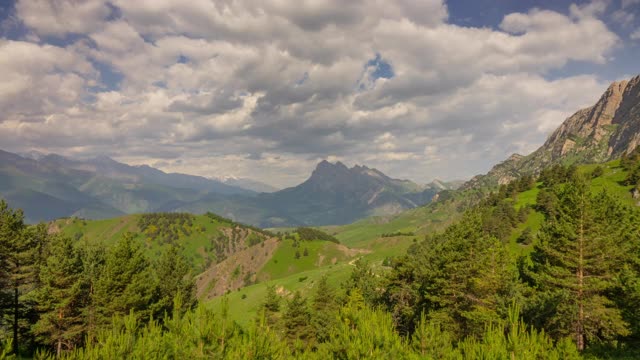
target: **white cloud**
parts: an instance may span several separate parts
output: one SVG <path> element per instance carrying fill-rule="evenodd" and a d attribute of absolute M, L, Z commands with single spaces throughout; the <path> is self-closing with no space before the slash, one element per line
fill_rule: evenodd
<path fill-rule="evenodd" d="M 19 0 L 16 5 L 17 14 L 24 22 L 28 26 L 40 34 L 59 36 L 69 33 L 86 33 L 98 29 L 103 20 L 109 16 L 111 10 L 105 1 L 99 0 L 85 0 L 81 1 L 67 0 Z"/>
<path fill-rule="evenodd" d="M 632 33 L 630 35 L 630 39 L 635 40 L 640 40 L 640 28 L 638 29 L 637 29 Z"/>
<path fill-rule="evenodd" d="M 142 1 L 114 0 L 110 5 L 96 0 L 72 7 L 72 1 L 19 1 L 16 15 L 37 35 L 64 37 L 65 33 L 83 34 L 66 48 L 28 42 L 42 40 L 0 41 L 0 76 L 0 142 L 13 149 L 43 148 L 61 153 L 107 153 L 129 162 L 158 164 L 171 171 L 183 171 L 208 176 L 231 174 L 246 177 L 269 177 L 275 185 L 290 185 L 303 179 L 320 158 L 335 158 L 379 167 L 397 177 L 410 177 L 423 182 L 434 177 L 464 177 L 483 171 L 512 151 L 531 151 L 571 112 L 594 101 L 607 85 L 588 75 L 548 81 L 544 75 L 573 61 L 605 64 L 620 40 L 599 18 L 607 8 L 603 1 L 569 8 L 566 14 L 541 10 L 506 15 L 498 29 L 463 27 L 448 23 L 448 9 L 442 1 L 303 1 L 295 4 L 276 0 L 260 2 L 246 0 Z M 115 89 L 101 83 L 93 64 L 105 65 L 123 77 Z M 395 77 L 389 79 L 373 77 L 375 69 L 364 65 L 378 54 L 393 70 Z M 364 77 L 367 87 L 359 89 Z"/>
<path fill-rule="evenodd" d="M 96 73 L 91 64 L 82 56 L 67 49 L 48 45 L 38 45 L 27 42 L 0 40 L 0 66 L 3 70 L 0 74 L 0 111 L 3 115 L 0 122 L 10 120 L 35 121 L 39 119 L 43 120 L 59 111 L 65 111 L 82 103 L 82 98 L 86 93 L 86 87 L 95 84 Z"/>

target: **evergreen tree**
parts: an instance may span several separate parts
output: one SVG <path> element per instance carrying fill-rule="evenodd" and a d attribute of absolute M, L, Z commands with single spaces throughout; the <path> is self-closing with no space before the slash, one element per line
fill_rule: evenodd
<path fill-rule="evenodd" d="M 336 322 L 337 318 L 338 306 L 334 289 L 329 284 L 325 274 L 319 281 L 316 287 L 314 296 L 312 299 L 312 314 L 311 323 L 315 335 L 315 339 L 319 342 L 324 342 L 329 340 L 330 332 Z"/>
<path fill-rule="evenodd" d="M 310 313 L 308 309 L 306 301 L 297 290 L 292 298 L 287 302 L 287 306 L 283 316 L 283 320 L 285 335 L 290 342 L 295 343 L 297 339 L 304 342 L 311 340 Z"/>
<path fill-rule="evenodd" d="M 280 306 L 281 300 L 280 296 L 276 292 L 275 286 L 272 285 L 267 287 L 267 292 L 266 296 L 265 301 L 262 306 L 265 314 L 265 318 L 267 326 L 273 327 L 277 324 L 278 320 L 278 314 L 280 310 Z"/>
<path fill-rule="evenodd" d="M 17 351 L 18 343 L 18 302 L 19 290 L 14 281 L 15 261 L 15 255 L 16 245 L 20 244 L 24 227 L 23 212 L 9 208 L 4 200 L 0 200 L 0 290 L 1 320 L 7 320 L 0 325 L 2 327 L 8 327 L 12 329 L 12 348 Z"/>
<path fill-rule="evenodd" d="M 84 289 L 83 293 L 84 297 L 83 302 L 83 313 L 86 335 L 88 342 L 94 341 L 99 323 L 99 316 L 97 308 L 99 303 L 95 292 L 97 284 L 106 260 L 106 249 L 103 243 L 93 243 L 86 241 L 80 244 L 79 249 L 83 265 L 82 280 Z"/>
<path fill-rule="evenodd" d="M 638 232 L 631 229 L 638 225 L 630 211 L 605 192 L 595 197 L 591 195 L 588 183 L 582 177 L 575 176 L 557 195 L 559 201 L 557 214 L 546 223 L 539 235 L 539 240 L 531 257 L 533 264 L 530 276 L 538 290 L 537 305 L 532 311 L 538 324 L 560 337 L 571 335 L 580 351 L 585 349 L 586 343 L 612 339 L 619 335 L 628 335 L 627 324 L 623 321 L 620 310 L 616 308 L 608 295 L 616 286 L 616 279 L 628 258 L 629 244 L 638 242 Z"/>
<path fill-rule="evenodd" d="M 488 322 L 498 323 L 506 318 L 509 300 L 519 295 L 517 271 L 507 250 L 500 241 L 483 230 L 482 215 L 480 211 L 471 211 L 458 223 L 448 228 L 444 233 L 428 237 L 425 242 L 412 249 L 410 254 L 396 264 L 387 284 L 386 299 L 395 317 L 402 320 L 401 326 L 410 333 L 419 320 L 418 316 L 423 312 L 432 320 L 442 325 L 444 330 L 460 337 L 481 334 Z"/>
<path fill-rule="evenodd" d="M 155 271 L 158 282 L 157 294 L 158 298 L 153 310 L 157 318 L 162 318 L 165 313 L 170 315 L 174 308 L 174 299 L 180 298 L 181 309 L 175 309 L 183 312 L 195 305 L 195 285 L 193 280 L 189 279 L 190 273 L 189 265 L 183 255 L 179 252 L 179 248 L 175 245 L 169 245 L 163 252 L 160 258 L 157 262 Z"/>
<path fill-rule="evenodd" d="M 84 323 L 82 315 L 82 301 L 83 297 L 82 274 L 83 269 L 80 254 L 75 248 L 71 239 L 64 236 L 54 236 L 48 245 L 46 251 L 48 257 L 39 274 L 41 286 L 37 291 L 38 309 L 41 313 L 40 318 L 33 328 L 34 333 L 38 335 L 42 343 L 53 345 L 59 358 L 63 348 L 72 349 L 81 342 L 84 329 Z"/>
<path fill-rule="evenodd" d="M 149 318 L 154 292 L 156 288 L 149 262 L 144 253 L 140 244 L 136 242 L 131 234 L 125 234 L 107 253 L 106 259 L 95 287 L 94 298 L 98 315 L 97 320 L 103 323 L 108 322 L 113 315 L 126 315 L 132 310 L 136 311 L 136 315 L 144 319 Z"/>
<path fill-rule="evenodd" d="M 0 289 L 1 297 L 0 302 L 2 315 L 10 325 L 12 332 L 12 344 L 15 354 L 19 353 L 25 344 L 20 340 L 28 337 L 29 328 L 36 315 L 28 294 L 37 286 L 37 278 L 39 262 L 42 258 L 41 253 L 43 244 L 47 241 L 46 232 L 43 231 L 44 226 L 29 228 L 24 224 L 24 217 L 21 210 L 11 210 L 4 201 L 0 201 L 0 281 L 2 285 Z"/>
<path fill-rule="evenodd" d="M 343 287 L 349 295 L 354 289 L 358 289 L 360 293 L 368 304 L 372 305 L 378 302 L 380 295 L 377 289 L 379 282 L 375 275 L 369 262 L 359 257 L 354 263 L 354 268 L 350 276 L 343 285 Z"/>

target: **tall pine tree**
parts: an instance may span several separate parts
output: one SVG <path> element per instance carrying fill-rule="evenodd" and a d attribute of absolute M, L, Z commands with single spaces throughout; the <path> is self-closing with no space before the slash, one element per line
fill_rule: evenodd
<path fill-rule="evenodd" d="M 639 240 L 630 238 L 639 234 L 632 230 L 637 224 L 630 210 L 605 192 L 593 197 L 588 183 L 583 177 L 576 176 L 562 188 L 557 188 L 558 206 L 555 216 L 550 217 L 540 232 L 538 242 L 531 257 L 533 264 L 527 275 L 532 279 L 537 291 L 537 305 L 532 311 L 534 321 L 558 337 L 572 336 L 579 350 L 584 350 L 588 342 L 606 341 L 628 333 L 627 325 L 623 320 L 621 313 L 608 296 L 617 286 L 617 277 L 629 258 L 629 245 Z"/>
<path fill-rule="evenodd" d="M 47 257 L 46 261 L 40 269 L 39 276 L 41 286 L 36 290 L 38 303 L 37 308 L 41 313 L 39 319 L 33 328 L 33 332 L 38 335 L 42 342 L 54 346 L 58 358 L 64 348 L 68 350 L 73 349 L 81 343 L 84 332 L 84 320 L 82 314 L 83 302 L 83 290 L 82 274 L 83 268 L 79 252 L 75 248 L 73 242 L 70 238 L 58 235 L 52 238 L 45 250 Z"/>
<path fill-rule="evenodd" d="M 308 309 L 306 300 L 301 296 L 300 292 L 296 291 L 292 299 L 288 301 L 286 309 L 283 316 L 283 320 L 286 338 L 293 342 L 297 340 L 306 341 L 310 340 L 312 333 L 310 323 L 310 313 Z"/>
<path fill-rule="evenodd" d="M 3 319 L 9 323 L 12 331 L 13 347 L 15 353 L 19 353 L 24 344 L 21 340 L 28 337 L 29 327 L 34 314 L 32 304 L 29 300 L 29 294 L 37 284 L 37 275 L 42 246 L 47 240 L 46 231 L 43 231 L 44 226 L 29 228 L 24 224 L 24 216 L 21 210 L 11 210 L 4 201 L 0 201 L 0 285 L 0 303 Z"/>

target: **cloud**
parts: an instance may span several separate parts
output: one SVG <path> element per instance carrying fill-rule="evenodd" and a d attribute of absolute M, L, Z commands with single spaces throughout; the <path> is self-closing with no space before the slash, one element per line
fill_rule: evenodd
<path fill-rule="evenodd" d="M 595 101 L 607 84 L 591 74 L 550 78 L 572 63 L 606 64 L 622 42 L 600 18 L 608 8 L 603 1 L 571 7 L 564 13 L 538 9 L 505 15 L 497 28 L 462 27 L 448 22 L 449 10 L 442 1 L 304 1 L 300 2 L 232 0 L 92 1 L 74 7 L 75 1 L 18 1 L 15 15 L 33 36 L 0 42 L 0 88 L 0 142 L 10 150 L 40 149 L 67 154 L 107 154 L 128 162 L 156 164 L 169 171 L 182 171 L 207 176 L 230 175 L 261 178 L 283 187 L 304 180 L 317 161 L 327 158 L 375 166 L 395 176 L 424 181 L 434 178 L 468 177 L 485 170 L 511 152 L 530 152 L 570 113 Z"/>
<path fill-rule="evenodd" d="M 16 10 L 17 14 L 27 26 L 42 35 L 61 36 L 70 33 L 87 33 L 96 30 L 101 24 L 113 11 L 105 1 L 97 0 L 74 1 L 72 0 L 19 0 L 16 5 Z"/>
<path fill-rule="evenodd" d="M 50 116 L 60 111 L 67 112 L 77 111 L 87 91 L 87 87 L 95 84 L 97 74 L 91 64 L 82 56 L 69 49 L 47 45 L 39 45 L 26 42 L 5 40 L 0 40 L 0 66 L 3 70 L 0 74 L 0 111 L 3 115 L 0 122 L 13 120 L 22 122 L 39 121 L 45 121 Z"/>
<path fill-rule="evenodd" d="M 640 40 L 640 28 L 636 30 L 630 34 L 630 39 L 635 40 Z"/>

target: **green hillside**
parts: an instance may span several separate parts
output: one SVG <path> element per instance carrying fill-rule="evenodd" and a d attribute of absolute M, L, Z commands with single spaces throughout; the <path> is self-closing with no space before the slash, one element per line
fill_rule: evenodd
<path fill-rule="evenodd" d="M 423 240 L 426 235 L 441 230 L 461 217 L 464 211 L 480 201 L 480 195 L 478 191 L 464 190 L 447 195 L 448 197 L 423 207 L 410 210 L 391 218 L 372 217 L 349 225 L 324 227 L 322 229 L 334 235 L 345 246 L 361 253 L 354 258 L 361 258 L 369 262 L 377 272 L 385 272 L 388 268 L 382 264 L 387 260 L 403 256 L 411 245 Z M 327 276 L 331 284 L 338 286 L 346 279 L 353 266 L 353 260 L 347 263 L 339 261 L 335 264 L 326 264 L 318 267 L 318 256 L 322 253 L 338 253 L 334 243 L 306 243 L 294 248 L 294 241 L 285 239 L 261 273 L 261 278 L 270 280 L 251 285 L 229 293 L 224 297 L 229 304 L 230 319 L 245 323 L 250 320 L 263 300 L 267 286 L 276 286 L 285 295 L 300 291 L 304 293 L 322 276 Z M 509 229 L 503 241 L 514 256 L 526 255 L 532 251 L 533 243 L 521 243 L 522 232 L 529 232 L 534 239 L 545 220 L 545 215 L 536 207 L 538 195 L 545 186 L 542 182 L 536 182 L 530 189 L 513 194 L 508 200 L 516 211 L 526 207 L 528 211 L 527 217 Z M 590 176 L 597 167 L 603 168 L 602 174 L 592 179 L 590 183 L 591 191 L 596 193 L 604 189 L 627 204 L 635 205 L 638 200 L 634 200 L 631 195 L 632 186 L 623 184 L 629 173 L 620 165 L 620 159 L 603 164 L 578 166 L 577 172 Z M 302 252 L 306 246 L 311 256 L 295 259 L 295 251 Z M 218 311 L 224 299 L 216 298 L 209 303 Z M 292 229 L 273 229 L 283 231 Z"/>
<path fill-rule="evenodd" d="M 61 219 L 54 222 L 52 226 L 67 235 L 79 241 L 102 242 L 108 246 L 114 244 L 127 233 L 131 233 L 136 241 L 144 243 L 146 252 L 151 259 L 157 259 L 164 248 L 170 245 L 178 245 L 196 273 L 203 271 L 212 264 L 221 261 L 237 249 L 253 245 L 264 240 L 268 234 L 211 214 L 207 215 L 197 215 L 178 213 L 167 213 L 165 214 L 137 214 L 102 220 L 87 220 L 76 218 Z"/>

